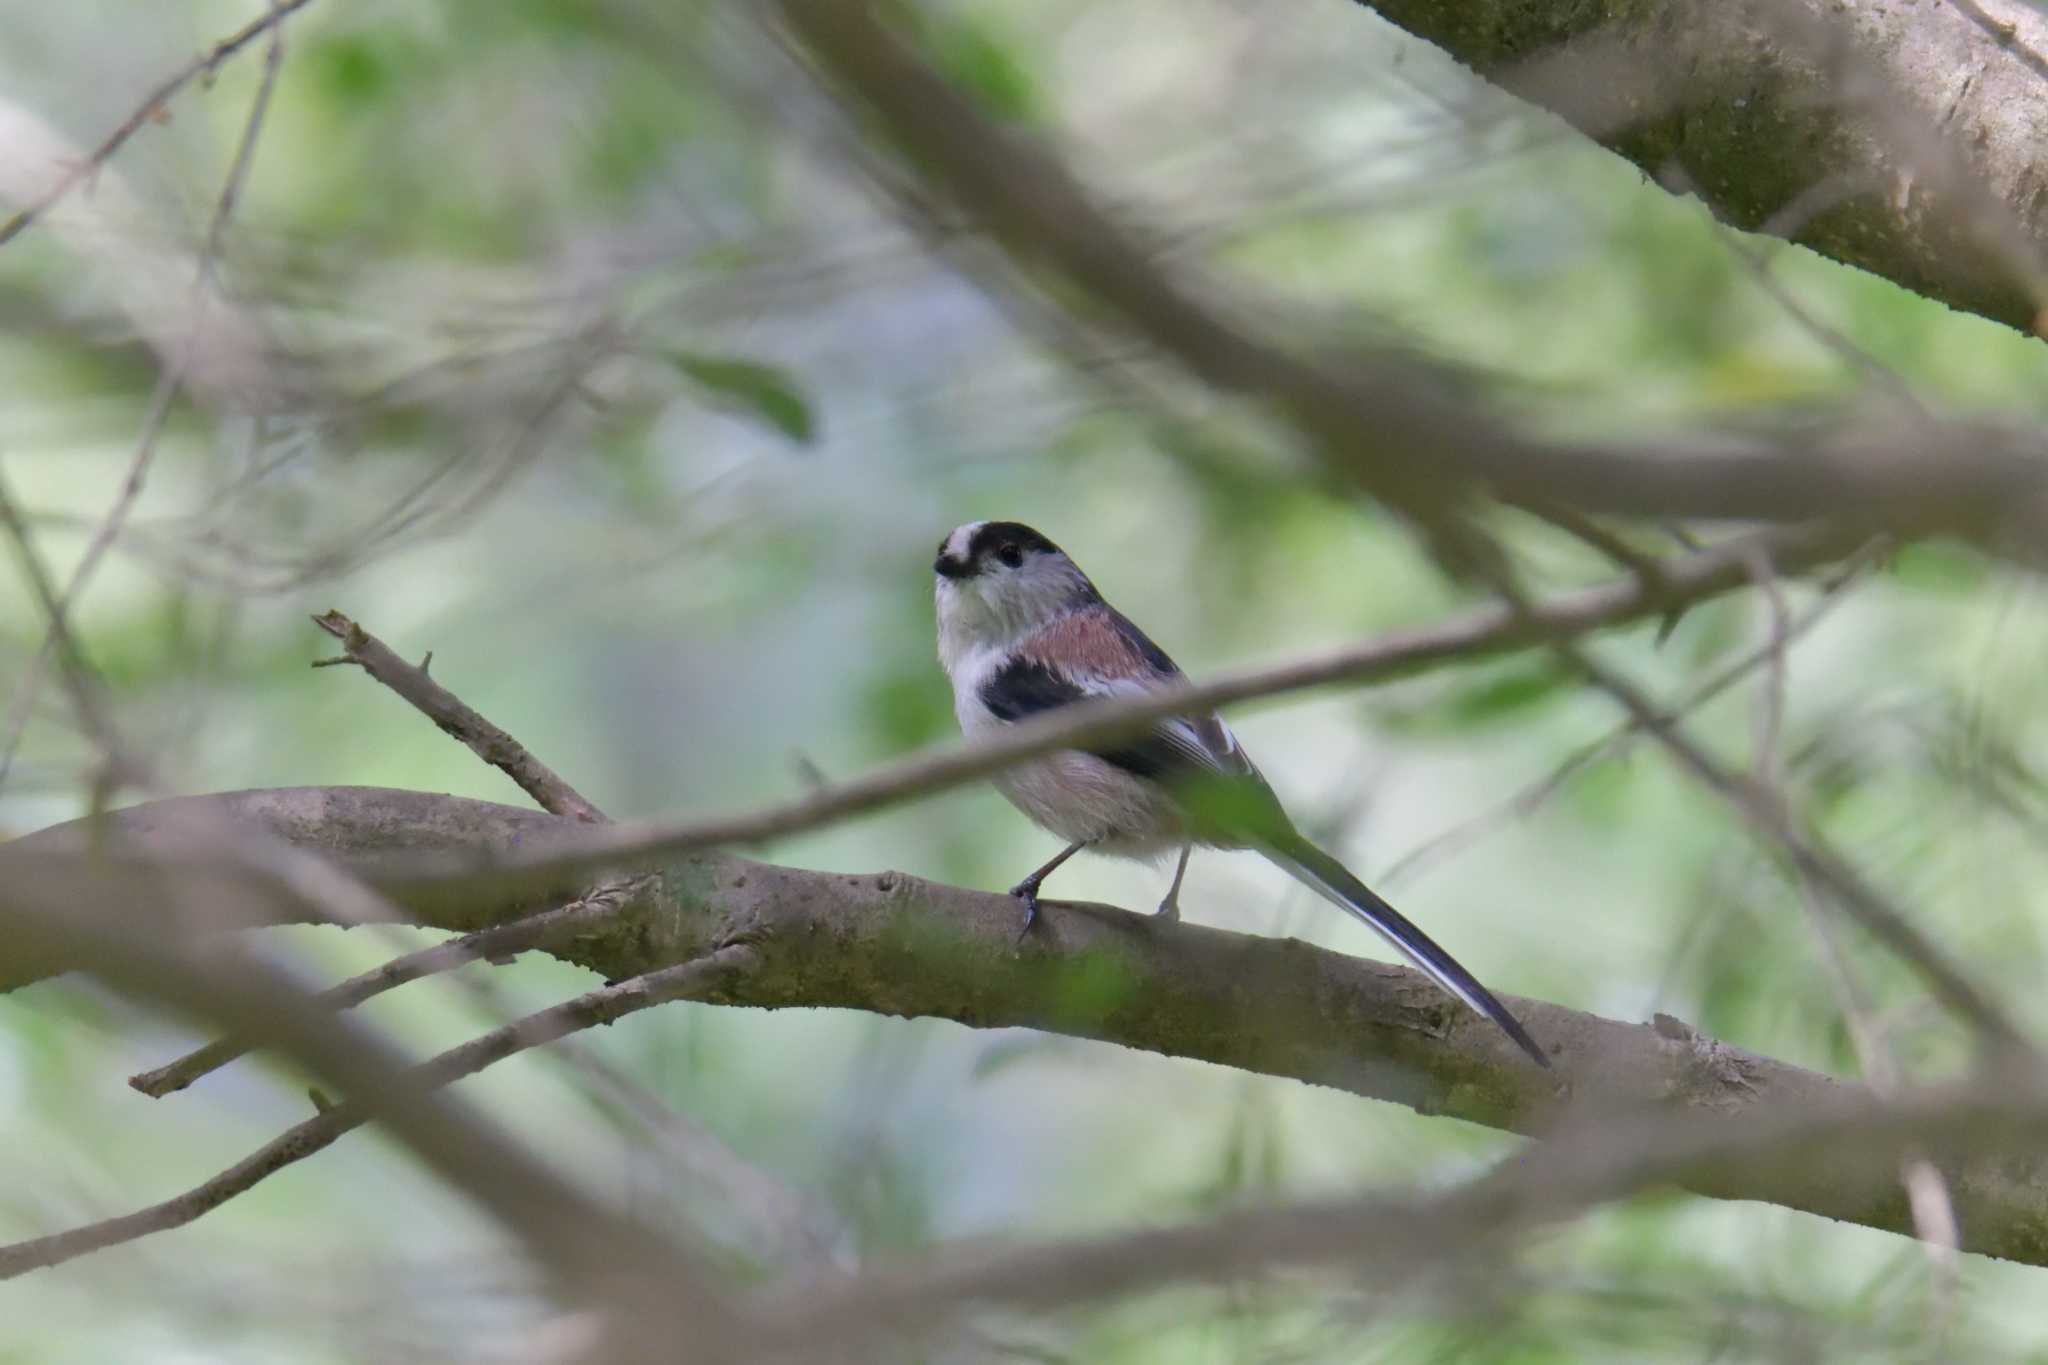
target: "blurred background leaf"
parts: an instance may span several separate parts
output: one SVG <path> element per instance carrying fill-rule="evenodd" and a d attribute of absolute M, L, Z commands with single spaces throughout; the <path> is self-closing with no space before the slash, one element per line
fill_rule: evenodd
<path fill-rule="evenodd" d="M 439 6 L 313 4 L 291 21 L 277 98 L 219 265 L 265 345 L 261 400 L 177 404 L 126 534 L 76 613 L 129 736 L 177 791 L 359 782 L 519 800 L 507 783 L 360 676 L 305 668 L 325 651 L 306 614 L 339 606 L 440 677 L 617 816 L 728 809 L 800 789 L 796 755 L 833 777 L 952 734 L 951 700 L 932 655 L 930 549 L 956 523 L 1001 516 L 1040 525 L 1194 675 L 1433 620 L 1476 599 L 1440 577 L 1398 521 L 1312 479 L 1257 415 L 1197 393 L 1118 340 L 1064 334 L 974 283 L 955 222 L 909 222 L 870 192 L 864 147 L 738 7 L 459 0 Z M 1609 437 L 1875 404 L 1869 374 L 1786 314 L 1707 217 L 1348 3 L 1250 7 L 1216 0 L 932 0 L 915 8 L 935 62 L 1003 120 L 1058 138 L 1110 202 L 1165 229 L 1165 250 L 1312 309 L 1329 337 L 1393 336 L 1448 361 L 1538 429 Z M 1098 1045 L 827 1011 L 735 1012 L 675 1004 L 589 1040 L 611 1064 L 845 1221 L 857 1253 L 979 1236 L 1101 1232 L 1246 1201 L 1449 1184 L 1514 1150 L 1503 1137 L 1331 1092 Z M 1148 1361 L 2042 1359 L 2039 1272 L 1967 1260 L 1953 1313 L 1910 1246 L 1762 1207 L 1660 1198 L 1607 1211 L 1539 1239 L 1473 1284 L 1391 1300 L 1367 1291 L 1189 1290 L 952 1343 L 932 1358 Z M 2040 1028 L 2048 619 L 2036 581 L 1941 544 L 1905 548 L 1793 652 L 1782 751 L 1795 794 L 1919 920 Z M 1849 1075 L 1853 1061 L 1791 887 L 1713 802 L 1640 747 L 1627 747 L 1389 894 L 1491 986 L 1632 1020 L 1666 1009 L 1743 1047 Z M 42 1361 L 525 1360 L 546 1302 L 497 1235 L 384 1141 L 364 1133 L 189 1228 L 0 1288 L 0 1358 Z M 66 980 L 0 999 L 0 1239 L 119 1212 L 195 1182 L 305 1114 L 299 1079 L 256 1059 L 156 1103 L 121 1082 L 198 1039 L 89 985 Z M 1366 875 L 1549 771 L 1620 716 L 1533 656 L 1235 712 L 1232 721 L 1294 815 Z M 35 230 L 0 253 L 0 458 L 59 574 L 75 565 L 124 477 L 157 369 L 108 264 Z M 252 16 L 253 4 L 0 3 L 0 98 L 90 146 L 165 72 Z M 1774 278 L 1937 406 L 2029 416 L 2048 405 L 2041 346 L 1792 248 L 1769 254 Z M 993 793 L 979 788 L 773 845 L 774 860 L 1007 887 L 1054 849 Z M 634 1128 L 540 1059 L 522 1058 L 464 1085 L 482 1106 L 596 1188 L 688 1236 L 692 1192 Z M 163 242 L 199 241 L 260 75 L 251 51 L 141 132 L 114 167 Z M 1382 957 L 1378 941 L 1247 856 L 1200 853 L 1181 901 L 1186 917 Z M 0 795 L 0 832 L 27 832 L 85 809 L 94 757 L 55 687 L 41 689 Z M 1747 599 L 1695 610 L 1661 649 L 1648 626 L 1601 640 L 1601 653 L 1669 697 L 1768 635 L 1767 613 Z M 1911 1068 L 1951 1065 L 1959 1048 L 1900 969 L 1858 944 L 1852 952 Z M 368 1011 L 423 1054 L 479 1025 L 465 993 L 422 985 Z M 1078 859 L 1058 895 L 1149 908 L 1167 870 Z M 0 577 L 0 678 L 13 696 L 42 643 L 26 586 Z M 1613 572 L 1551 530 L 1519 522 L 1503 534 L 1548 586 Z M 381 940 L 303 929 L 275 946 L 338 977 L 383 960 Z M 580 972 L 530 957 L 490 977 L 509 1005 L 529 1009 L 590 985 Z M 1753 683 L 1704 709 L 1697 732 L 1739 761 L 1757 727 Z M 1101 1009 L 1128 986 L 1109 965 L 1071 982 L 1076 1010 Z"/>

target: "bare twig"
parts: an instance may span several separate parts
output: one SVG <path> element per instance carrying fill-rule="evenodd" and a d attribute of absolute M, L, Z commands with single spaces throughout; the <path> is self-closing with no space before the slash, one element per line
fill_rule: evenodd
<path fill-rule="evenodd" d="M 1523 497 L 1509 500 L 1524 511 L 1585 544 L 1617 566 L 1635 572 L 1647 588 L 1656 589 L 1662 586 L 1658 556 L 1639 549 L 1625 537 L 1612 531 L 1598 520 L 1569 505 L 1542 498 Z M 1680 601 L 1665 612 L 1659 624 L 1657 642 L 1662 645 L 1677 628 L 1690 604 Z"/>
<path fill-rule="evenodd" d="M 1629 681 L 1596 661 L 1574 641 L 1557 639 L 1550 646 L 1595 686 L 1607 694 L 1705 786 L 1730 804 L 1757 832 L 1782 850 L 1801 874 L 1812 878 L 1846 914 L 1920 973 L 1937 999 L 1971 1026 L 1994 1051 L 2031 1054 L 2032 1046 L 2012 1018 L 1915 925 L 1912 920 L 1813 833 L 1803 833 L 1777 792 L 1720 765 L 1670 721 Z"/>
<path fill-rule="evenodd" d="M 213 1178 L 179 1196 L 142 1210 L 65 1232 L 0 1246 L 0 1280 L 59 1264 L 88 1253 L 190 1223 L 282 1169 L 321 1150 L 346 1133 L 383 1113 L 383 1106 L 351 1099 L 324 1109 Z M 576 1030 L 607 1024 L 636 1011 L 672 1000 L 717 995 L 729 977 L 747 968 L 752 950 L 734 945 L 696 961 L 608 986 L 534 1013 L 442 1053 L 399 1074 L 396 1093 L 423 1095 L 522 1051 L 545 1044 Z"/>
<path fill-rule="evenodd" d="M 411 702 L 445 731 L 509 774 L 550 813 L 602 824 L 606 818 L 513 738 L 436 683 L 427 674 L 431 651 L 416 669 L 337 611 L 313 619 L 324 629 L 343 641 L 347 654 L 315 665 L 355 664 Z M 573 903 L 401 957 L 321 992 L 317 1002 L 341 1010 L 420 977 L 454 968 L 481 957 L 497 962 L 554 934 L 599 920 L 613 913 L 632 888 L 631 881 L 613 881 L 596 888 Z M 218 1039 L 160 1068 L 130 1077 L 130 1086 L 158 1099 L 245 1055 L 252 1045 L 242 1039 Z"/>
<path fill-rule="evenodd" d="M 1790 637 L 1790 615 L 1781 582 L 1767 556 L 1759 554 L 1753 564 L 1753 575 L 1767 606 L 1765 652 L 1768 662 L 1756 704 L 1752 765 L 1753 781 L 1765 788 L 1775 787 L 1780 769 L 1780 748 L 1787 700 L 1789 664 L 1787 650 Z"/>
<path fill-rule="evenodd" d="M 10 702 L 4 741 L 0 741 L 0 784 L 4 784 L 19 750 L 48 663 L 59 642 L 59 624 L 72 609 L 113 543 L 118 539 L 141 492 L 176 395 L 196 351 L 204 344 L 208 301 L 228 225 L 245 184 L 281 69 L 284 47 L 281 20 L 288 11 L 310 0 L 274 0 L 267 25 L 270 35 L 263 74 L 211 219 L 195 273 L 190 304 L 194 320 L 191 336 L 167 357 L 149 399 L 137 445 L 115 500 L 101 520 L 64 589 L 42 645 L 22 677 Z M 61 184 L 44 203 L 24 213 L 39 211 L 64 193 Z M 12 223 L 0 233 L 0 245 L 19 228 Z M 118 141 L 102 149 L 109 155 Z M 252 39 L 262 28 L 247 31 Z"/>
<path fill-rule="evenodd" d="M 1865 1081 L 1879 1098 L 1892 1101 L 1901 1093 L 1901 1078 L 1896 1056 L 1876 1019 L 1866 992 L 1855 974 L 1830 917 L 1822 910 L 1810 879 L 1795 871 L 1793 878 L 1803 912 L 1841 1010 Z M 1900 1181 L 1906 1194 L 1916 1236 L 1924 1244 L 1946 1317 L 1958 1287 L 1958 1230 L 1953 1198 L 1946 1178 L 1923 1150 L 1909 1148 L 1901 1154 Z"/>
<path fill-rule="evenodd" d="M 82 161 L 68 169 L 44 194 L 0 225 L 0 245 L 4 245 L 79 184 L 90 177 L 120 150 L 124 143 L 161 111 L 169 100 L 193 80 L 216 71 L 223 61 L 277 26 L 292 13 L 305 7 L 312 0 L 275 0 L 270 10 L 184 65 L 153 87 L 129 116 Z"/>
<path fill-rule="evenodd" d="M 1752 279 L 1799 328 L 1848 366 L 1861 372 L 1906 412 L 1923 423 L 1933 423 L 1934 416 L 1903 376 L 1839 329 L 1815 315 L 1777 275 L 1764 248 L 1754 247 L 1730 229 L 1721 227 L 1718 234 L 1728 250 L 1743 266 Z"/>
<path fill-rule="evenodd" d="M 1391 884 L 1412 877 L 1445 856 L 1469 846 L 1471 842 L 1502 822 L 1530 815 L 1592 763 L 1611 752 L 1642 728 L 1632 716 L 1596 739 L 1574 749 L 1544 775 L 1482 811 L 1461 820 L 1411 849 L 1378 874 L 1378 881 Z M 1743 655 L 1685 693 L 1663 713 L 1670 721 L 1678 721 L 1723 693 L 1771 659 L 1777 641 L 1769 642 Z M 1820 599 L 1785 627 L 1785 647 L 1803 636 L 1843 600 L 1843 592 L 1864 568 L 1873 550 L 1868 550 L 1839 566 L 1824 585 Z"/>
<path fill-rule="evenodd" d="M 270 0 L 269 37 L 262 76 L 226 179 L 215 208 L 201 256 L 200 281 L 207 281 L 218 262 L 224 243 L 227 226 L 237 206 L 253 160 L 254 151 L 275 90 L 285 53 L 283 19 L 287 13 L 310 0 Z"/>
<path fill-rule="evenodd" d="M 764 1216 L 776 1255 L 813 1264 L 829 1258 L 832 1238 L 825 1222 L 802 1198 L 614 1070 L 597 1055 L 578 1048 L 574 1072 L 583 1084 L 596 1086 L 644 1122 L 663 1150 L 685 1165 L 692 1178 L 729 1193 L 735 1204 Z M 645 883 L 629 879 L 608 881 L 574 903 L 410 954 L 320 993 L 316 1002 L 339 1010 L 427 974 L 448 970 L 482 957 L 501 963 L 517 950 L 562 939 L 614 915 Z M 517 742 L 427 679 L 431 651 L 415 671 L 393 666 L 391 652 L 367 633 L 338 623 L 321 622 L 350 646 L 351 656 L 335 662 L 359 663 L 449 729 L 466 737 L 488 731 L 494 753 L 510 755 L 516 771 L 552 775 Z M 132 1087 L 155 1097 L 170 1093 L 246 1053 L 249 1043 L 232 1038 L 216 1041 L 166 1066 L 131 1078 Z M 534 794 L 554 806 L 572 807 L 576 802 L 596 822 L 604 818 L 556 778 L 560 788 Z M 325 1119 L 336 1107 L 315 1102 Z M 553 813 L 573 816 L 573 809 L 556 809 Z"/>
<path fill-rule="evenodd" d="M 1782 849 L 1802 876 L 1812 877 L 1848 915 L 1923 976 L 1936 999 L 1970 1025 L 1986 1051 L 1985 1062 L 2037 1056 L 2029 1040 L 2007 1013 L 1877 889 L 1866 882 L 1850 863 L 1827 847 L 1817 832 L 1804 832 L 1776 789 L 1737 772 L 1723 769 L 1626 678 L 1596 661 L 1578 638 L 1560 635 L 1549 638 L 1548 647 L 1596 688 L 1606 693 L 1705 786 L 1730 804 L 1759 834 Z M 1449 545 L 1458 562 L 1488 578 L 1510 613 L 1533 623 L 1536 605 L 1492 546 Z M 1479 533 L 1459 525 L 1455 531 L 1475 538 Z M 1782 655 L 1782 626 L 1774 644 Z"/>
<path fill-rule="evenodd" d="M 365 1114 L 386 1124 L 454 1188 L 472 1197 L 520 1237 L 572 1296 L 671 1324 L 685 1319 L 723 1341 L 736 1323 L 697 1259 L 633 1220 L 593 1199 L 552 1167 L 528 1153 L 468 1106 L 421 1088 L 394 1047 L 373 1032 L 311 1004 L 273 967 L 213 944 L 201 956 L 183 935 L 151 940 L 135 933 L 125 900 L 82 897 L 59 876 L 30 875 L 0 881 L 0 912 L 11 948 L 34 955 L 55 953 L 81 960 L 96 975 L 135 997 L 191 1012 L 236 1031 L 245 1031 L 293 1054 L 341 1092 Z M 0 1274 L 15 1274 L 54 1262 L 45 1242 L 0 1252 Z M 275 914 L 264 902 L 277 899 L 275 884 L 241 902 L 209 905 L 214 918 L 234 912 L 247 923 Z M 159 893 L 177 899 L 176 887 L 161 882 Z"/>
<path fill-rule="evenodd" d="M 1660 567 L 1657 555 L 1638 548 L 1630 540 L 1573 507 L 1538 497 L 1523 497 L 1510 500 L 1531 515 L 1580 541 L 1618 567 L 1635 573 L 1654 587 L 1660 580 Z"/>
<path fill-rule="evenodd" d="M 2037 1056 L 2030 1041 L 2002 1008 L 1849 863 L 1827 847 L 1817 832 L 1804 832 L 1776 790 L 1745 775 L 1722 768 L 1626 678 L 1596 661 L 1577 638 L 1562 635 L 1549 638 L 1549 648 L 1594 686 L 1616 700 L 1639 726 L 1657 738 L 1682 767 L 1733 807 L 1761 835 L 1782 849 L 1798 870 L 1829 890 L 1832 899 L 1853 919 L 1923 976 L 1937 1000 L 1973 1027 L 1990 1063 Z M 1450 546 L 1458 561 L 1487 577 L 1511 614 L 1533 622 L 1536 606 L 1492 547 Z"/>
<path fill-rule="evenodd" d="M 685 1182 L 698 1229 L 712 1234 L 719 1202 L 737 1216 L 738 1227 L 722 1229 L 725 1239 L 775 1267 L 821 1270 L 833 1264 L 848 1232 L 833 1209 L 748 1159 L 703 1124 L 677 1110 L 598 1051 L 571 1036 L 555 1040 L 540 1056 L 555 1063 L 570 1080 L 597 1100 L 632 1117 L 653 1148 L 672 1163 L 663 1178 Z M 496 1007 L 488 979 L 462 982 L 483 1002 Z"/>
<path fill-rule="evenodd" d="M 4 470 L 0 470 L 0 527 L 5 529 L 22 569 L 43 612 L 46 624 L 46 649 L 54 653 L 63 674 L 71 701 L 83 729 L 102 750 L 109 773 L 125 761 L 125 751 L 106 705 L 103 686 L 69 627 L 66 605 L 58 592 L 21 516 L 5 478 Z"/>
<path fill-rule="evenodd" d="M 331 611 L 313 618 L 316 625 L 342 642 L 344 657 L 321 663 L 351 662 L 410 702 L 446 733 L 462 742 L 487 763 L 501 770 L 546 811 L 591 823 L 605 822 L 600 811 L 515 739 L 471 708 L 428 675 L 425 668 L 409 664 L 381 641 L 339 612 Z"/>
<path fill-rule="evenodd" d="M 388 990 L 429 975 L 451 970 L 481 958 L 494 958 L 524 950 L 554 936 L 602 921 L 616 911 L 621 888 L 609 886 L 573 903 L 459 937 L 392 960 L 318 993 L 314 1003 L 337 1010 L 350 1008 Z M 245 1055 L 254 1045 L 245 1039 L 228 1038 L 215 1041 L 161 1067 L 132 1076 L 128 1084 L 137 1091 L 161 1099 Z"/>
<path fill-rule="evenodd" d="M 1997 18 L 1986 11 L 1973 0 L 1948 0 L 1949 4 L 1977 25 L 2000 46 L 2037 76 L 2048 78 L 2048 59 L 2018 37 L 2018 27 L 2015 23 Z"/>

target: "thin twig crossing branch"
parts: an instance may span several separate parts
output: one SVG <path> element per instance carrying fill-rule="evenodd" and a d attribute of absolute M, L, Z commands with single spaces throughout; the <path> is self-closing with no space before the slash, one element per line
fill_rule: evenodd
<path fill-rule="evenodd" d="M 1735 809 L 1758 833 L 1781 849 L 1803 876 L 1811 877 L 1847 915 L 1921 974 L 1936 998 L 1967 1023 L 1994 1052 L 2032 1053 L 2032 1043 L 2007 1013 L 1904 913 L 1816 834 L 1802 833 L 1780 795 L 1744 774 L 1725 769 L 1663 714 L 1628 679 L 1598 663 L 1576 641 L 1557 639 L 1550 646 L 1594 685 L 1622 706 L 1636 724 L 1656 738 L 1687 772 Z"/>
<path fill-rule="evenodd" d="M 530 948 L 544 939 L 601 921 L 615 912 L 618 898 L 598 892 L 570 904 L 456 938 L 392 960 L 327 989 L 314 997 L 315 1003 L 337 1010 L 351 1008 L 379 994 L 417 979 L 463 966 L 480 958 L 495 958 Z M 246 1054 L 255 1045 L 243 1039 L 225 1038 L 210 1043 L 166 1065 L 130 1077 L 129 1086 L 156 1099 L 178 1091 Z"/>
<path fill-rule="evenodd" d="M 188 1224 L 282 1169 L 320 1151 L 345 1134 L 377 1116 L 377 1104 L 348 1100 L 324 1109 L 201 1185 L 149 1208 L 64 1232 L 0 1247 L 0 1281 L 56 1265 L 87 1253 Z M 409 1095 L 447 1085 L 517 1053 L 667 1001 L 715 994 L 726 975 L 744 968 L 752 950 L 736 945 L 696 961 L 607 986 L 529 1015 L 444 1052 L 402 1074 Z"/>
<path fill-rule="evenodd" d="M 486 763 L 501 770 L 545 810 L 588 823 L 604 823 L 606 817 L 568 783 L 512 737 L 439 684 L 423 668 L 407 662 L 376 637 L 337 610 L 313 617 L 315 624 L 342 642 L 344 656 L 321 663 L 353 663 L 411 703 L 446 733 L 462 742 Z"/>

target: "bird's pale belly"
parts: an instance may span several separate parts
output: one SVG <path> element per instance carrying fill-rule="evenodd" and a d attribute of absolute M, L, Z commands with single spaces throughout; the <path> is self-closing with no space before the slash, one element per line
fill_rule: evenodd
<path fill-rule="evenodd" d="M 1096 852 L 1148 860 L 1179 849 L 1184 840 L 1181 821 L 1169 796 L 1159 787 L 1095 756 L 1079 751 L 1063 751 L 1007 770 L 992 779 L 1000 792 L 1037 824 L 1069 842 L 1088 841 Z"/>

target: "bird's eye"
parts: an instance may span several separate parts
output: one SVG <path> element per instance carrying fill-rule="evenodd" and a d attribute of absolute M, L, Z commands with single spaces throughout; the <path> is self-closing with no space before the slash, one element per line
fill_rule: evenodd
<path fill-rule="evenodd" d="M 1013 543 L 1002 546 L 997 553 L 997 557 L 1007 566 L 1014 568 L 1021 566 L 1023 555 L 1022 548 Z"/>

